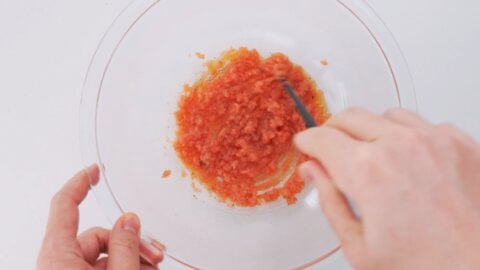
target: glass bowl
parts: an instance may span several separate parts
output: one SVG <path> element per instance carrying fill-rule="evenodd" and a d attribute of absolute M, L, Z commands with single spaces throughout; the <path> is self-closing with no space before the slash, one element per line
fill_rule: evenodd
<path fill-rule="evenodd" d="M 137 212 L 142 221 L 144 240 L 161 242 L 166 248 L 166 255 L 192 268 L 209 269 L 289 269 L 306 267 L 321 261 L 339 248 L 339 243 L 319 208 L 317 192 L 309 185 L 299 194 L 297 203 L 290 206 L 278 201 L 253 208 L 232 207 L 219 202 L 199 185 L 193 189 L 191 177 L 180 177 L 184 168 L 173 148 L 176 128 L 174 115 L 183 84 L 194 82 L 204 69 L 204 61 L 194 55 L 199 51 L 211 59 L 230 47 L 244 46 L 257 49 L 264 57 L 276 52 L 285 53 L 294 62 L 302 66 L 324 92 L 330 111 L 333 115 L 347 106 L 361 106 L 378 113 L 390 107 L 416 108 L 413 85 L 402 55 L 389 31 L 366 3 L 360 0 L 250 0 L 236 1 L 214 0 L 137 0 L 132 2 L 116 19 L 103 37 L 93 58 L 86 77 L 81 104 L 81 148 L 85 164 L 97 163 L 101 165 L 101 179 L 94 192 L 100 204 L 112 221 L 125 211 Z M 162 179 L 162 171 L 169 169 L 173 173 L 168 179 Z"/>

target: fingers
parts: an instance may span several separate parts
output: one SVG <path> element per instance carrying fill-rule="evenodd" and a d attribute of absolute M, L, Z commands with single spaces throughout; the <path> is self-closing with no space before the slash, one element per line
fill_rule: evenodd
<path fill-rule="evenodd" d="M 109 258 L 105 257 L 97 261 L 93 264 L 93 268 L 96 270 L 106 270 L 108 265 L 108 259 Z M 142 263 L 140 266 L 140 270 L 157 270 L 158 268 L 149 264 L 145 263 Z"/>
<path fill-rule="evenodd" d="M 160 243 L 152 239 L 148 239 L 148 241 L 141 239 L 140 249 L 140 253 L 142 258 L 142 261 L 151 265 L 157 265 L 161 262 L 163 261 L 164 255 L 163 250 L 164 252 L 165 247 Z"/>
<path fill-rule="evenodd" d="M 359 108 L 350 108 L 341 112 L 333 117 L 325 123 L 326 126 L 331 127 L 343 132 L 356 139 L 368 142 L 374 141 L 386 134 L 395 131 L 398 125 L 380 116 Z"/>
<path fill-rule="evenodd" d="M 351 156 L 356 152 L 358 148 L 362 146 L 362 143 L 335 129 L 328 127 L 319 127 L 308 129 L 296 135 L 294 139 L 295 144 L 300 151 L 316 159 L 322 164 L 326 171 L 326 172 L 340 189 L 349 196 L 353 196 L 355 191 L 351 184 L 348 182 L 353 176 L 349 170 L 345 170 L 349 167 L 348 161 Z"/>
<path fill-rule="evenodd" d="M 45 238 L 46 240 L 58 238 L 65 239 L 75 239 L 76 237 L 78 226 L 78 207 L 88 193 L 90 186 L 90 179 L 94 182 L 98 181 L 99 170 L 97 165 L 93 165 L 79 172 L 63 186 L 61 190 L 54 196 L 52 200 Z"/>
<path fill-rule="evenodd" d="M 299 170 L 302 177 L 307 181 L 312 181 L 319 191 L 320 203 L 326 217 L 342 243 L 343 246 L 348 245 L 355 245 L 362 241 L 362 228 L 360 223 L 357 219 L 346 198 L 326 175 L 323 171 L 320 165 L 313 161 L 308 161 L 300 166 Z"/>
<path fill-rule="evenodd" d="M 109 249 L 108 270 L 136 270 L 140 269 L 140 255 L 139 251 L 140 245 L 140 239 L 139 235 L 140 229 L 140 222 L 137 216 L 131 213 L 126 213 L 115 224 L 110 236 L 110 240 L 108 250 Z"/>
<path fill-rule="evenodd" d="M 156 270 L 159 268 L 148 264 L 141 264 L 140 269 L 141 270 Z"/>
<path fill-rule="evenodd" d="M 96 261 L 100 254 L 108 252 L 108 244 L 110 236 L 110 230 L 102 228 L 96 228 L 92 228 L 84 232 L 77 237 L 79 243 L 84 256 L 85 260 L 91 264 L 92 264 Z"/>
<path fill-rule="evenodd" d="M 85 259 L 88 263 L 97 265 L 99 262 L 100 264 L 99 268 L 101 268 L 103 262 L 101 262 L 103 258 L 97 261 L 97 258 L 103 253 L 107 253 L 108 249 L 108 244 L 110 237 L 111 231 L 103 228 L 95 227 L 97 228 L 92 228 L 84 232 L 77 237 L 79 243 Z M 142 255 L 149 259 L 140 259 L 143 265 L 158 265 L 163 259 L 163 248 L 160 244 L 156 244 L 160 247 L 156 247 L 154 239 L 147 242 L 141 240 L 139 249 Z M 105 265 L 102 269 L 106 269 L 106 262 Z"/>
<path fill-rule="evenodd" d="M 429 127 L 431 124 L 429 123 L 417 114 L 414 112 L 407 110 L 399 108 L 393 108 L 384 112 L 383 116 L 388 119 L 399 124 L 412 127 L 423 128 Z"/>
<path fill-rule="evenodd" d="M 102 258 L 97 261 L 93 264 L 93 268 L 96 270 L 106 270 L 107 268 L 108 263 L 108 259 L 109 258 L 105 257 L 103 258 Z"/>

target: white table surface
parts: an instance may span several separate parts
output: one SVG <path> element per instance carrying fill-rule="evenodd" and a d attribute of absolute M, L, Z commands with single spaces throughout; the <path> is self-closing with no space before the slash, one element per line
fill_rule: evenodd
<path fill-rule="evenodd" d="M 82 80 L 93 52 L 100 38 L 112 20 L 130 0 L 93 0 L 71 1 L 49 0 L 0 0 L 0 214 L 0 269 L 33 269 L 46 221 L 50 197 L 72 173 L 81 168 L 81 162 L 78 139 L 78 112 Z M 480 140 L 480 52 L 480 2 L 472 0 L 404 0 L 400 1 L 368 0 L 372 6 L 384 20 L 397 39 L 410 67 L 416 87 L 419 109 L 422 114 L 434 122 L 451 121 Z M 88 197 L 81 207 L 80 230 L 93 226 L 109 226 L 93 197 Z M 337 254 L 315 269 L 350 269 L 341 255 Z M 162 269 L 183 269 L 170 261 L 163 263 Z"/>

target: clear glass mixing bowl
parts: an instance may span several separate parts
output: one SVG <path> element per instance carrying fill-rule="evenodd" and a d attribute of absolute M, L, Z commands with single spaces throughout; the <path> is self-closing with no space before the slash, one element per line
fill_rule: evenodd
<path fill-rule="evenodd" d="M 414 92 L 408 69 L 394 39 L 382 22 L 363 0 L 247 0 L 237 1 L 215 0 L 135 0 L 115 20 L 101 41 L 89 68 L 84 87 L 81 104 L 81 146 L 85 164 L 97 163 L 101 165 L 101 180 L 94 190 L 101 205 L 112 220 L 125 211 L 134 211 L 141 217 L 144 238 L 161 242 L 166 246 L 166 255 L 192 268 L 211 269 L 285 269 L 300 268 L 319 262 L 338 249 L 339 243 L 319 208 L 317 192 L 310 186 L 305 187 L 296 204 L 289 206 L 280 201 L 253 208 L 233 208 L 219 202 L 205 191 L 195 192 L 190 178 L 180 177 L 183 167 L 172 146 L 176 131 L 174 115 L 183 84 L 195 81 L 204 68 L 203 61 L 195 57 L 195 52 L 205 53 L 208 59 L 229 48 L 244 46 L 255 48 L 265 56 L 275 52 L 285 53 L 295 62 L 303 66 L 325 93 L 329 109 L 334 114 L 347 106 L 356 105 L 379 113 L 390 107 L 416 108 Z M 160 177 L 165 169 L 172 170 L 172 176 L 165 181 Z M 328 65 L 320 63 L 326 58 Z"/>

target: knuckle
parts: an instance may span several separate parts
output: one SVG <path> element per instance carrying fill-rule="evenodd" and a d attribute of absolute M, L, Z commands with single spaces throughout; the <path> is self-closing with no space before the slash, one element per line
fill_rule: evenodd
<path fill-rule="evenodd" d="M 378 162 L 379 158 L 379 155 L 383 155 L 383 152 L 376 150 L 372 147 L 361 147 L 356 154 L 356 162 L 357 166 L 356 170 L 360 177 L 361 178 L 367 181 L 373 181 L 374 177 L 372 176 L 378 175 L 380 167 Z"/>
<path fill-rule="evenodd" d="M 467 143 L 468 139 L 461 133 L 458 130 L 454 125 L 447 123 L 443 123 L 445 124 L 440 124 L 434 127 L 434 134 L 440 139 L 444 141 L 444 143 L 454 144 L 463 143 Z"/>
<path fill-rule="evenodd" d="M 51 206 L 58 205 L 56 206 L 61 206 L 65 204 L 70 203 L 74 200 L 71 198 L 75 196 L 69 192 L 64 191 L 60 190 L 55 193 L 50 202 Z"/>
<path fill-rule="evenodd" d="M 336 122 L 341 121 L 346 118 L 349 118 L 355 115 L 357 115 L 364 112 L 365 110 L 361 108 L 357 107 L 350 107 L 338 113 L 328 121 L 331 122 Z"/>
<path fill-rule="evenodd" d="M 446 133 L 452 133 L 456 131 L 457 129 L 453 124 L 449 123 L 442 123 L 437 125 L 436 124 L 435 128 Z"/>
<path fill-rule="evenodd" d="M 473 157 L 473 160 L 477 160 L 480 153 L 480 149 L 479 145 L 474 139 L 463 133 L 452 124 L 441 124 L 434 126 L 433 132 L 435 137 L 435 141 L 437 145 L 442 146 L 443 151 L 448 151 L 449 155 L 451 156 L 456 154 L 458 159 L 459 158 L 466 160 L 470 157 Z"/>
<path fill-rule="evenodd" d="M 416 147 L 428 145 L 430 143 L 430 139 L 428 137 L 426 133 L 418 129 L 415 129 L 410 128 L 406 129 L 402 129 L 399 133 L 404 139 L 403 141 Z"/>
<path fill-rule="evenodd" d="M 366 110 L 359 107 L 350 107 L 346 109 L 341 113 L 339 113 L 345 116 L 355 115 L 358 114 L 366 112 L 364 111 Z"/>
<path fill-rule="evenodd" d="M 63 193 L 59 192 L 58 192 L 56 193 L 55 193 L 50 202 L 51 206 L 55 205 L 62 204 L 62 203 L 65 199 L 65 195 Z"/>
<path fill-rule="evenodd" d="M 434 131 L 436 134 L 437 135 L 444 137 L 442 138 L 447 138 L 451 139 L 457 136 L 458 136 L 457 130 L 453 125 L 448 123 L 443 123 L 445 124 L 440 124 L 434 127 Z"/>
<path fill-rule="evenodd" d="M 402 143 L 400 146 L 404 149 L 398 149 L 398 151 L 405 151 L 405 154 L 410 155 L 413 157 L 422 158 L 426 158 L 430 159 L 435 156 L 436 150 L 434 139 L 426 132 L 422 130 L 416 129 L 408 129 L 402 133 L 403 138 Z M 404 158 L 409 158 L 405 156 Z"/>
<path fill-rule="evenodd" d="M 386 110 L 383 114 L 385 116 L 390 116 L 403 115 L 406 111 L 404 109 L 396 107 L 397 108 L 390 108 Z"/>
<path fill-rule="evenodd" d="M 440 144 L 447 149 L 455 149 L 459 150 L 461 149 L 468 148 L 470 144 L 470 140 L 469 140 L 458 131 L 453 125 L 449 124 L 441 124 L 434 127 L 434 132 L 435 140 L 439 146 Z"/>

